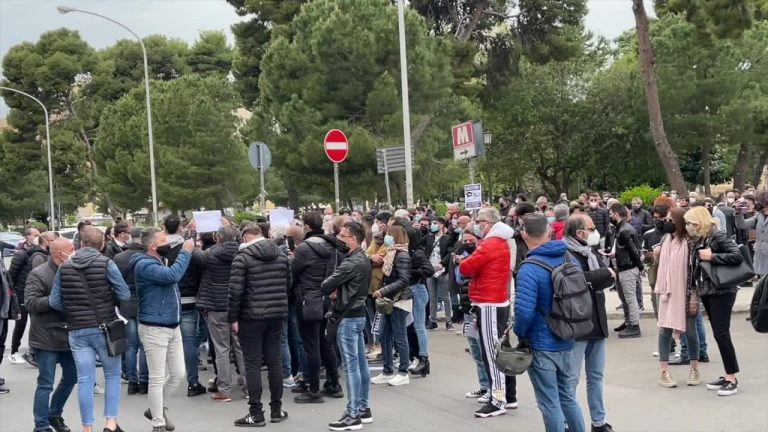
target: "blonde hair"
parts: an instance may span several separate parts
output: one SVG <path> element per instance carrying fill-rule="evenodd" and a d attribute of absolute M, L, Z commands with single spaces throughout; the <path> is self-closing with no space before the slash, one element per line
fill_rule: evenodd
<path fill-rule="evenodd" d="M 698 224 L 697 230 L 696 234 L 701 237 L 705 237 L 708 235 L 715 223 L 708 210 L 702 206 L 696 206 L 687 211 L 684 216 L 685 221 Z"/>

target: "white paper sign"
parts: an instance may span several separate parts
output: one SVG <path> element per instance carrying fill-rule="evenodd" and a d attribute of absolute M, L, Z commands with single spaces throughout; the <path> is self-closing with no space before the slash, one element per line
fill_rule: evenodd
<path fill-rule="evenodd" d="M 276 227 L 289 228 L 294 218 L 294 210 L 282 207 L 278 207 L 270 211 L 269 215 L 269 219 L 270 227 Z"/>
<path fill-rule="evenodd" d="M 465 210 L 476 210 L 482 208 L 482 186 L 479 184 L 469 184 L 464 186 L 465 198 Z"/>
<path fill-rule="evenodd" d="M 210 211 L 205 211 L 193 212 L 193 216 L 195 223 L 197 232 L 200 233 L 216 232 L 222 226 L 221 221 L 222 215 L 220 210 L 214 210 Z"/>

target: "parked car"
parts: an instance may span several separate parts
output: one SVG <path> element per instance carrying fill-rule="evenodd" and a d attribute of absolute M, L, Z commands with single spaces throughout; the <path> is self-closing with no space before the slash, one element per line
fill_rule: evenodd
<path fill-rule="evenodd" d="M 7 231 L 9 232 L 0 232 L 0 243 L 1 249 L 0 253 L 3 258 L 8 257 L 12 257 L 15 252 L 16 245 L 24 238 L 22 234 L 17 232 Z"/>

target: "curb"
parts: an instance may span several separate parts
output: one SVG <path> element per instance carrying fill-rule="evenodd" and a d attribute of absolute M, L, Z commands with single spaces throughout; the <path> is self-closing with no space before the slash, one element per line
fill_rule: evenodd
<path fill-rule="evenodd" d="M 732 312 L 732 315 L 746 315 L 750 313 L 749 306 L 735 306 Z M 620 311 L 614 311 L 606 313 L 609 320 L 623 320 L 625 315 Z M 640 319 L 655 319 L 654 315 L 653 310 L 645 310 L 640 312 Z"/>

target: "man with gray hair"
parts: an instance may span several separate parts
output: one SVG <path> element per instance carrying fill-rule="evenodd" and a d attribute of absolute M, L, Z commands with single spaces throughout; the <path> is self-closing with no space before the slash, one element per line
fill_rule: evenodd
<path fill-rule="evenodd" d="M 231 386 L 232 370 L 230 359 L 230 351 L 234 352 L 235 361 L 240 374 L 245 374 L 245 369 L 242 351 L 236 335 L 232 332 L 228 317 L 228 303 L 229 285 L 232 263 L 239 249 L 237 238 L 238 232 L 230 226 L 222 226 L 214 236 L 218 243 L 205 251 L 205 266 L 197 299 L 197 308 L 203 311 L 214 348 L 217 377 L 216 384 L 217 391 L 211 393 L 211 398 L 216 401 L 226 402 L 231 401 Z"/>

